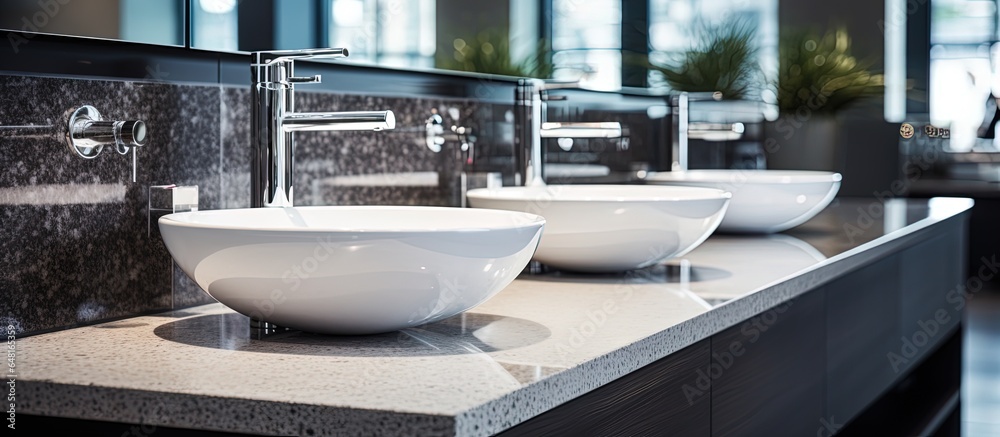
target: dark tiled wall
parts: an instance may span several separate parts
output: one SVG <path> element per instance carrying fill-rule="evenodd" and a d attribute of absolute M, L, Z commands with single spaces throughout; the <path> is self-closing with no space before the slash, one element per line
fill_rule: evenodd
<path fill-rule="evenodd" d="M 14 325 L 21 335 L 213 301 L 174 267 L 153 223 L 153 233 L 147 234 L 150 222 L 146 206 L 148 186 L 164 184 L 198 185 L 200 209 L 249 207 L 249 90 L 244 88 L 0 75 L 0 126 L 49 125 L 50 129 L 0 129 L 0 219 L 0 323 Z M 502 108 L 460 100 L 377 97 L 323 93 L 300 93 L 298 110 L 313 111 L 392 109 L 397 117 L 397 131 L 306 133 L 297 134 L 296 204 L 302 205 L 327 204 L 378 204 L 457 205 L 460 198 L 458 181 L 462 167 L 453 143 L 437 154 L 425 147 L 422 127 L 432 107 L 443 113 L 457 107 L 461 123 L 474 127 L 484 148 L 502 149 L 505 136 L 491 131 L 504 130 Z M 142 119 L 149 125 L 149 144 L 139 152 L 137 179 L 133 183 L 131 158 L 107 149 L 96 158 L 88 161 L 70 152 L 62 136 L 68 111 L 83 104 L 93 105 L 108 119 Z M 330 181 L 336 176 L 376 173 L 403 173 L 418 171 L 439 172 L 438 186 L 338 186 Z"/>

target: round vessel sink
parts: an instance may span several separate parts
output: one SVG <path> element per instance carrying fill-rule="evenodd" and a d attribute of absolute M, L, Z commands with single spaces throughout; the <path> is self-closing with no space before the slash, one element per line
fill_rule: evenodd
<path fill-rule="evenodd" d="M 686 187 L 665 187 L 634 185 L 548 185 L 527 187 L 507 187 L 470 190 L 467 194 L 469 204 L 475 208 L 489 208 L 525 212 L 546 217 L 546 229 L 534 257 L 538 261 L 558 269 L 586 272 L 612 272 L 642 268 L 686 253 L 701 243 L 716 229 L 724 214 L 730 198 L 730 194 L 718 189 Z"/>
<path fill-rule="evenodd" d="M 461 313 L 489 299 L 512 281 L 529 262 L 542 233 L 545 220 L 536 215 L 515 212 L 434 207 L 357 206 L 257 208 L 174 213 L 159 218 L 159 225 L 166 247 L 183 271 L 220 303 L 251 318 L 309 332 L 329 334 L 368 334 L 386 332 L 433 322 Z"/>
<path fill-rule="evenodd" d="M 689 170 L 676 172 L 660 172 L 646 177 L 647 183 L 654 184 L 694 186 L 722 189 L 732 193 L 732 200 L 725 217 L 719 227 L 719 231 L 741 233 L 769 233 L 780 232 L 802 224 L 820 212 L 833 200 L 839 189 L 842 177 L 839 173 L 816 171 L 755 170 Z"/>

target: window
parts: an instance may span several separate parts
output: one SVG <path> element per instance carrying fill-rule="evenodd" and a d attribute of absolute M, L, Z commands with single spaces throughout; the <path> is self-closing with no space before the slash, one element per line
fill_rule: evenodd
<path fill-rule="evenodd" d="M 699 40 L 694 23 L 701 22 L 718 23 L 731 16 L 744 18 L 756 28 L 756 36 L 758 44 L 758 55 L 762 70 L 772 77 L 777 72 L 778 34 L 778 5 L 776 0 L 649 0 L 649 37 L 651 61 L 658 64 L 666 64 L 674 57 L 689 49 L 692 42 Z M 659 77 L 650 77 L 650 84 L 662 82 Z"/>
<path fill-rule="evenodd" d="M 554 79 L 579 79 L 582 73 L 587 73 L 586 84 L 589 88 L 614 90 L 621 87 L 621 29 L 622 23 L 621 0 L 552 0 L 552 40 L 554 75 Z"/>
<path fill-rule="evenodd" d="M 237 0 L 199 0 L 192 3 L 192 46 L 200 49 L 226 51 L 238 51 L 238 27 Z"/>
<path fill-rule="evenodd" d="M 333 47 L 350 47 L 351 55 L 347 60 L 378 64 L 385 66 L 412 67 L 433 67 L 435 47 L 435 0 L 330 0 L 329 33 L 329 45 Z"/>
<path fill-rule="evenodd" d="M 1000 95 L 996 77 L 997 55 L 997 8 L 994 0 L 936 0 L 931 3 L 930 102 L 930 116 L 932 124 L 951 127 L 951 151 L 970 151 L 978 145 L 992 146 L 989 141 L 977 138 L 978 129 L 986 116 L 987 102 L 991 94 Z"/>

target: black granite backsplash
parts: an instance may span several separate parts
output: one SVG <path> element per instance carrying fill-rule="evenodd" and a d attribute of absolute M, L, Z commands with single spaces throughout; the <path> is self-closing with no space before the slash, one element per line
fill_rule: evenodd
<path fill-rule="evenodd" d="M 223 81 L 186 84 L 147 78 L 142 80 L 53 77 L 9 73 L 0 75 L 0 195 L 0 323 L 13 326 L 21 336 L 105 320 L 214 302 L 210 297 L 174 265 L 160 238 L 155 219 L 168 212 L 147 209 L 151 185 L 198 185 L 200 209 L 241 208 L 250 206 L 250 89 Z M 470 189 L 486 182 L 485 173 L 502 173 L 505 185 L 514 182 L 513 82 L 422 76 L 381 70 L 368 72 L 412 84 L 391 89 L 424 89 L 420 93 L 404 96 L 345 93 L 322 87 L 303 86 L 297 90 L 297 111 L 393 110 L 397 129 L 383 132 L 304 132 L 296 134 L 295 205 L 387 204 L 461 206 L 464 172 Z M 620 182 L 650 162 L 661 161 L 667 132 L 661 122 L 648 118 L 645 104 L 652 100 L 637 98 L 624 103 L 613 95 L 579 93 L 567 104 L 550 107 L 552 121 L 620 121 L 629 136 L 626 140 L 578 140 L 570 151 L 562 151 L 553 139 L 546 142 L 549 162 L 607 166 L 613 173 L 607 178 L 550 178 L 549 183 L 591 183 Z M 82 159 L 67 147 L 64 135 L 68 114 L 80 105 L 93 105 L 108 119 L 140 119 L 149 127 L 149 143 L 139 151 L 134 182 L 131 156 L 123 156 L 108 148 L 94 159 Z M 442 115 L 446 126 L 470 127 L 474 140 L 467 151 L 451 140 L 435 152 L 426 143 L 425 125 L 433 110 Z M 358 82 L 366 75 L 349 68 L 339 72 Z M 373 183 L 359 175 L 380 175 L 381 181 Z M 602 107 L 609 96 L 615 105 Z M 170 72 L 180 75 L 179 63 Z"/>
<path fill-rule="evenodd" d="M 150 186 L 168 184 L 199 186 L 199 209 L 244 208 L 250 204 L 249 89 L 234 87 L 0 75 L 0 126 L 52 126 L 27 129 L 0 128 L 1 167 L 0 178 L 0 322 L 25 335 L 116 318 L 207 303 L 213 300 L 173 265 L 154 224 L 151 228 L 147 194 Z M 321 132 L 296 134 L 295 202 L 299 205 L 366 204 L 459 205 L 463 154 L 450 142 L 437 154 L 425 146 L 423 126 L 433 107 L 443 114 L 458 112 L 460 123 L 477 131 L 477 146 L 490 150 L 510 149 L 509 137 L 495 132 L 506 128 L 502 105 L 455 100 L 299 92 L 296 108 L 303 111 L 393 110 L 397 118 L 397 131 L 373 132 Z M 93 105 L 108 119 L 139 119 L 147 122 L 149 143 L 139 151 L 136 181 L 132 182 L 132 159 L 107 148 L 94 160 L 80 158 L 68 148 L 62 136 L 68 112 L 83 104 Z M 363 174 L 391 174 L 389 186 L 357 185 L 348 177 Z M 413 172 L 427 172 L 415 185 L 405 176 Z"/>

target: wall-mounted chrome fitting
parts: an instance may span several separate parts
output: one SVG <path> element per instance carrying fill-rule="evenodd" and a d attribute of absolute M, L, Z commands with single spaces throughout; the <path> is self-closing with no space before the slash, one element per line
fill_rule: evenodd
<path fill-rule="evenodd" d="M 70 149 L 82 158 L 91 159 L 99 155 L 105 146 L 114 146 L 117 152 L 124 155 L 138 147 L 145 146 L 148 137 L 145 123 L 140 120 L 130 120 L 116 121 L 104 120 L 99 111 L 92 106 L 84 105 L 74 110 L 69 117 L 67 125 L 66 141 Z"/>
<path fill-rule="evenodd" d="M 462 152 L 468 152 L 473 148 L 476 139 L 472 132 L 472 128 L 458 125 L 459 112 L 457 108 L 448 108 L 449 115 L 453 122 L 450 127 L 446 128 L 444 119 L 438 112 L 436 108 L 432 108 L 431 114 L 425 122 L 426 144 L 429 149 L 436 153 L 441 151 L 444 144 L 448 141 L 458 142 Z"/>

